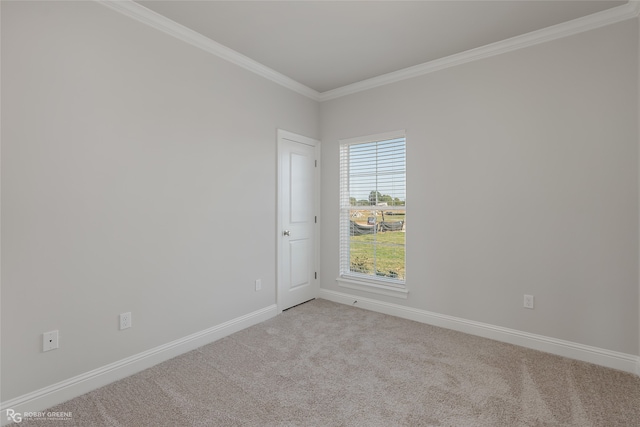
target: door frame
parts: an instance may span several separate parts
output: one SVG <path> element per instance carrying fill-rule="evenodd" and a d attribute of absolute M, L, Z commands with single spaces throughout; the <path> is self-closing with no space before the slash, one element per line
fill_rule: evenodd
<path fill-rule="evenodd" d="M 320 259 L 320 227 L 321 223 L 320 208 L 320 192 L 321 164 L 320 160 L 321 154 L 321 142 L 317 140 L 290 132 L 282 129 L 277 129 L 277 171 L 276 175 L 277 179 L 276 186 L 277 195 L 276 200 L 276 271 L 276 301 L 278 314 L 286 307 L 282 307 L 283 302 L 281 296 L 282 270 L 281 266 L 282 254 L 282 237 L 284 231 L 282 217 L 284 206 L 282 206 L 283 198 L 281 185 L 284 183 L 281 177 L 282 169 L 281 159 L 282 149 L 282 141 L 286 140 L 297 143 L 308 145 L 314 147 L 314 155 L 316 160 L 316 164 L 314 172 L 314 209 L 316 217 L 316 222 L 314 228 L 314 248 L 315 252 L 314 261 L 314 270 L 317 274 L 313 282 L 316 298 L 319 293 L 320 273 L 319 275 Z"/>

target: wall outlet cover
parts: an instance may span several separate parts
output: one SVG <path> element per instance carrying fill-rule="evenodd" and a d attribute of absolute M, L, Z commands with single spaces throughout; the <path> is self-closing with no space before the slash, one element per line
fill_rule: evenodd
<path fill-rule="evenodd" d="M 132 326 L 132 317 L 131 312 L 126 312 L 128 313 L 123 313 L 119 315 L 120 327 L 119 329 L 121 330 L 129 328 Z"/>
<path fill-rule="evenodd" d="M 58 329 L 53 331 L 43 333 L 43 352 L 52 350 L 57 349 L 59 345 L 58 336 Z"/>
<path fill-rule="evenodd" d="M 533 309 L 534 307 L 534 297 L 531 295 L 524 295 L 524 307 L 529 309 Z"/>

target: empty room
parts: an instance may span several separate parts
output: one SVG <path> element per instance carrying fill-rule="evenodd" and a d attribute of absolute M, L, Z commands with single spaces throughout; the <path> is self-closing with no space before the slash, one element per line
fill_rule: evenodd
<path fill-rule="evenodd" d="M 99 1 L 0 1 L 0 328 L 0 425 L 97 426 L 640 426 L 640 1 L 537 1 Z"/>

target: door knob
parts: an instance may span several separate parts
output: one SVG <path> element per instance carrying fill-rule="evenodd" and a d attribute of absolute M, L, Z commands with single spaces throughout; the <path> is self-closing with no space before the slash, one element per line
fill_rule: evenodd
<path fill-rule="evenodd" d="M 290 232 L 289 230 L 285 230 L 283 233 L 284 236 L 290 236 Z"/>

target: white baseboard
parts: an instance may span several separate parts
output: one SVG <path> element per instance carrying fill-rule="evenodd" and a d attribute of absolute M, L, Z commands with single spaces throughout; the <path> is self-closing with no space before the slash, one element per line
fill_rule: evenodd
<path fill-rule="evenodd" d="M 538 335 L 511 329 L 413 308 L 325 289 L 320 289 L 319 297 L 342 304 L 353 305 L 365 309 L 395 316 L 419 322 L 462 332 L 491 339 L 591 363 L 640 375 L 640 356 L 617 352 L 545 336 Z"/>
<path fill-rule="evenodd" d="M 153 366 L 159 363 L 187 352 L 274 317 L 279 313 L 275 304 L 171 342 L 93 370 L 10 400 L 0 403 L 0 426 L 10 422 L 5 415 L 7 408 L 19 413 L 42 411 L 53 406 Z"/>

